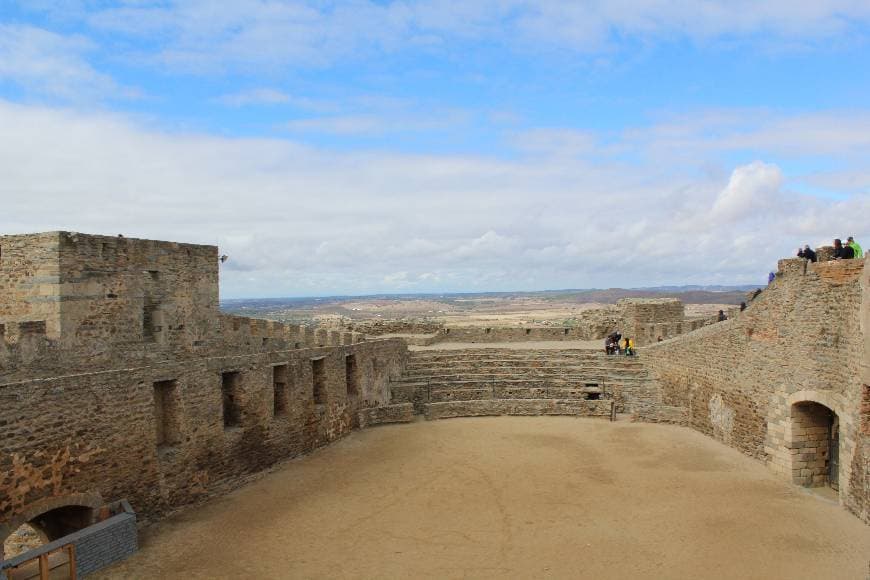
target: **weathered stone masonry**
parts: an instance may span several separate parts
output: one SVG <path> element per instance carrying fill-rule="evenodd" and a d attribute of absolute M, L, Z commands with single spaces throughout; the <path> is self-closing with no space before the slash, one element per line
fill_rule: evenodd
<path fill-rule="evenodd" d="M 402 339 L 363 340 L 359 333 L 301 327 L 220 314 L 218 307 L 218 255 L 216 247 L 55 232 L 44 234 L 0 237 L 0 540 L 27 521 L 52 540 L 99 520 L 106 504 L 126 498 L 145 521 L 235 487 L 275 463 L 330 443 L 356 428 L 378 423 L 412 420 L 415 408 L 430 418 L 485 414 L 562 414 L 600 416 L 622 411 L 640 420 L 682 422 L 763 461 L 798 485 L 838 485 L 842 504 L 870 523 L 870 269 L 860 260 L 809 264 L 801 260 L 781 260 L 777 279 L 740 316 L 643 348 L 635 360 L 614 359 L 589 351 L 462 351 L 417 353 L 410 359 Z M 709 321 L 684 321 L 681 304 L 627 302 L 623 319 L 639 339 L 683 333 Z M 529 340 L 535 331 L 508 329 L 515 340 Z M 563 329 L 545 329 L 539 339 L 569 336 Z"/>
<path fill-rule="evenodd" d="M 56 232 L 48 234 L 0 237 L 0 335 L 0 542 L 23 522 L 42 522 L 48 540 L 96 521 L 101 505 L 125 497 L 146 520 L 209 495 L 232 489 L 255 472 L 344 436 L 361 423 L 396 420 L 396 413 L 373 411 L 389 403 L 389 379 L 401 374 L 407 350 L 398 339 L 358 342 L 359 334 L 325 332 L 218 314 L 218 259 L 215 247 Z"/>
<path fill-rule="evenodd" d="M 776 280 L 738 317 L 641 349 L 642 357 L 660 389 L 662 403 L 682 410 L 682 422 L 764 462 L 784 478 L 803 486 L 837 485 L 842 504 L 870 523 L 870 486 L 868 480 L 870 448 L 870 372 L 867 365 L 870 360 L 870 268 L 861 260 L 809 263 L 801 259 L 781 260 Z"/>

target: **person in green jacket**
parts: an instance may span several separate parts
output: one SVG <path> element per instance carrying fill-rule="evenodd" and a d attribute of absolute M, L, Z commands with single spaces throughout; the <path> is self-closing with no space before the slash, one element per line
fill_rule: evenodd
<path fill-rule="evenodd" d="M 847 245 L 853 249 L 854 254 L 854 258 L 859 259 L 863 259 L 864 257 L 863 251 L 860 245 L 856 242 L 855 242 L 853 237 L 849 236 L 847 240 Z"/>

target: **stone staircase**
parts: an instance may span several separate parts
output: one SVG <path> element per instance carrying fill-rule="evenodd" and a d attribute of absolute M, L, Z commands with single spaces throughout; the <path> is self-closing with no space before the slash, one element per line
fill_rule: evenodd
<path fill-rule="evenodd" d="M 620 413 L 633 413 L 655 403 L 655 393 L 641 359 L 637 357 L 609 356 L 597 351 L 576 349 L 554 350 L 470 349 L 417 351 L 411 353 L 403 375 L 391 385 L 392 404 L 413 404 L 415 412 L 430 419 L 463 416 L 514 414 L 521 415 L 559 414 L 612 417 Z"/>

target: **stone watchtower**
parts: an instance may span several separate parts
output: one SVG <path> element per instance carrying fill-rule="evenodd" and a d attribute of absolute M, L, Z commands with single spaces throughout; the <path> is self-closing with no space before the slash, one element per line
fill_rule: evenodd
<path fill-rule="evenodd" d="M 681 326 L 685 318 L 685 306 L 679 299 L 670 298 L 641 299 L 637 298 L 626 298 L 618 300 L 617 305 L 624 324 L 623 335 L 633 337 L 637 346 L 653 343 L 659 334 L 672 335 L 681 334 L 684 330 Z"/>
<path fill-rule="evenodd" d="M 0 325 L 5 343 L 14 344 L 38 337 L 63 351 L 99 353 L 117 347 L 152 344 L 174 349 L 205 342 L 213 333 L 218 314 L 218 256 L 217 247 L 64 232 L 50 232 L 37 234 L 0 236 Z"/>

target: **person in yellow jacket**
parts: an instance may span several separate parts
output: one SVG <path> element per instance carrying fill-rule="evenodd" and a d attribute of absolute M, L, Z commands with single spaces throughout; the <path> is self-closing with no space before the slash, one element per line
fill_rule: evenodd
<path fill-rule="evenodd" d="M 633 339 L 629 338 L 626 338 L 625 341 L 626 341 L 625 350 L 625 355 L 630 356 L 634 355 L 634 343 Z"/>

